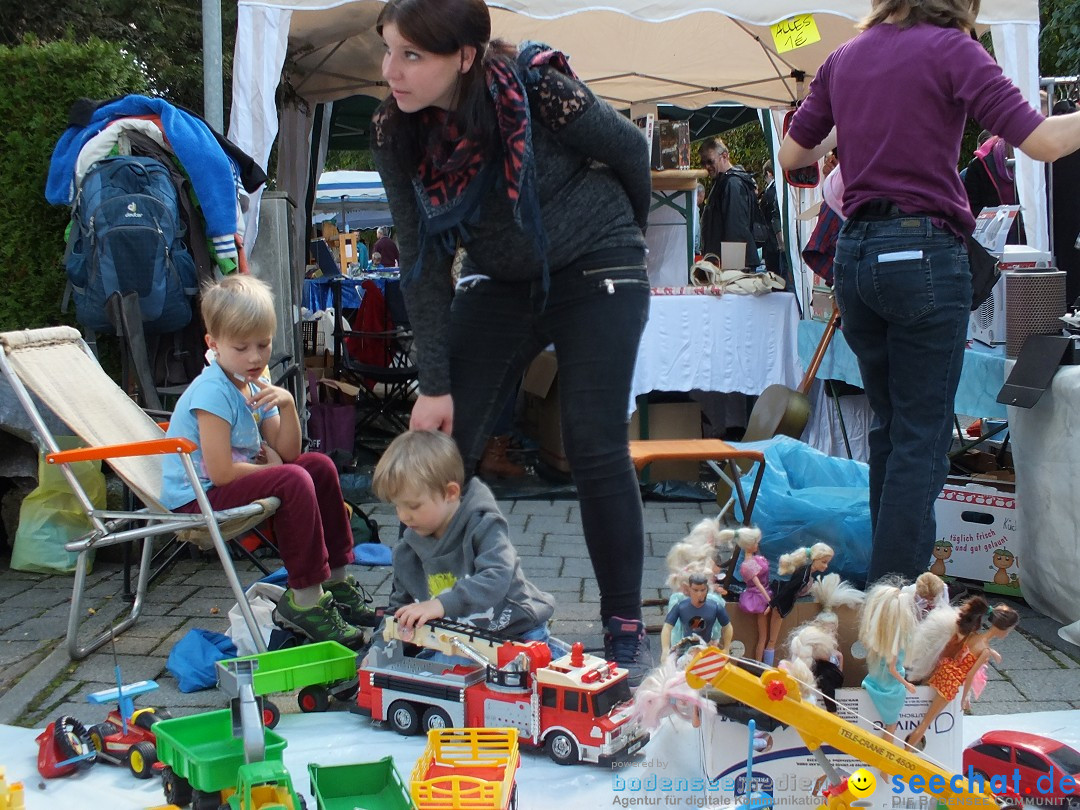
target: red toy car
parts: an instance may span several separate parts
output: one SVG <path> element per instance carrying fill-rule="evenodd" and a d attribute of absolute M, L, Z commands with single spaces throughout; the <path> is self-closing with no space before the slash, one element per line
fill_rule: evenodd
<path fill-rule="evenodd" d="M 965 776 L 971 771 L 975 777 L 983 776 L 989 788 L 995 775 L 1006 782 L 1007 790 L 994 793 L 1021 796 L 1026 803 L 1037 804 L 1061 805 L 1072 808 L 1080 808 L 1080 753 L 1067 745 L 1036 734 L 1011 731 L 992 731 L 983 735 L 963 751 L 963 766 Z"/>
<path fill-rule="evenodd" d="M 105 722 L 91 726 L 88 730 L 89 738 L 97 753 L 97 759 L 117 765 L 126 765 L 137 778 L 146 779 L 152 775 L 157 762 L 156 741 L 152 728 L 154 723 L 170 716 L 167 711 L 148 708 L 134 709 L 133 699 L 138 695 L 159 688 L 154 681 L 142 681 L 116 689 L 105 690 L 88 695 L 88 702 L 100 704 L 116 701 L 118 705 L 109 712 Z"/>

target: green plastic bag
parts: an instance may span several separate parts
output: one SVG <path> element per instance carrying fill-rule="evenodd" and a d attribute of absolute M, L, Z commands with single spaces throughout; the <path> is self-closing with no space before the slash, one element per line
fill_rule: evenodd
<path fill-rule="evenodd" d="M 11 568 L 15 570 L 42 573 L 70 573 L 74 571 L 78 555 L 65 549 L 65 544 L 86 534 L 92 529 L 92 525 L 58 465 L 48 465 L 43 455 L 39 457 L 38 474 L 38 486 L 22 501 L 11 560 Z M 73 472 L 95 507 L 103 509 L 106 504 L 106 483 L 99 462 L 88 461 L 71 464 Z M 63 449 L 70 449 L 84 445 L 75 437 L 56 437 L 57 444 Z"/>

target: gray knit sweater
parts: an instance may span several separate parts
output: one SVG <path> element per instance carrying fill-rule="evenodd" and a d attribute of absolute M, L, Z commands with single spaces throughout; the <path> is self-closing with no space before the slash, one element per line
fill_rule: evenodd
<path fill-rule="evenodd" d="M 606 103 L 597 99 L 583 84 L 549 68 L 542 68 L 539 85 L 529 92 L 533 116 L 532 136 L 541 213 L 548 240 L 548 264 L 552 275 L 562 271 L 580 257 L 591 252 L 620 247 L 643 247 L 650 202 L 651 181 L 648 152 L 644 137 L 636 126 Z M 448 354 L 452 257 L 429 237 L 419 275 L 402 288 L 415 336 L 421 393 L 434 396 L 450 393 Z M 497 182 L 480 202 L 480 224 L 470 228 L 466 264 L 461 274 L 481 274 L 500 281 L 536 280 L 542 277 L 543 263 L 536 254 L 534 237 L 516 224 L 503 182 Z M 403 166 L 386 142 L 387 134 L 376 133 L 373 155 L 386 190 L 400 249 L 400 265 L 406 272 L 418 260 L 418 212 L 411 181 L 415 171 Z"/>
<path fill-rule="evenodd" d="M 479 478 L 473 478 L 466 486 L 458 509 L 441 538 L 425 537 L 407 529 L 393 553 L 394 580 L 387 615 L 404 605 L 436 597 L 443 605 L 446 618 L 517 636 L 546 623 L 554 613 L 554 597 L 532 585 L 524 576 L 517 552 L 509 540 L 506 520 L 502 515 L 489 488 Z"/>

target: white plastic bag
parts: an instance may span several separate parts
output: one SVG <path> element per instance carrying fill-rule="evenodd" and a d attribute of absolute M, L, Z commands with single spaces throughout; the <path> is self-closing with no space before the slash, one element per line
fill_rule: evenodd
<path fill-rule="evenodd" d="M 326 351 L 333 353 L 335 348 L 334 333 L 334 309 L 331 307 L 325 310 L 315 313 L 315 318 L 317 322 L 317 330 L 321 335 L 320 342 Z"/>
<path fill-rule="evenodd" d="M 271 633 L 275 628 L 272 618 L 272 612 L 286 589 L 279 586 L 262 582 L 256 582 L 245 592 L 257 625 L 265 643 L 269 643 Z M 225 634 L 236 644 L 239 656 L 253 655 L 258 652 L 252 640 L 238 604 L 234 604 L 228 612 L 229 628 Z"/>

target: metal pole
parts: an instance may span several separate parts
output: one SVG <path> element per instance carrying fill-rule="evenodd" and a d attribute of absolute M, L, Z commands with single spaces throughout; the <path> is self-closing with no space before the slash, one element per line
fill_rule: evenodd
<path fill-rule="evenodd" d="M 222 32 L 220 0 L 202 0 L 203 51 L 204 77 L 204 107 L 203 114 L 206 121 L 212 129 L 219 133 L 224 133 L 223 104 Z"/>

